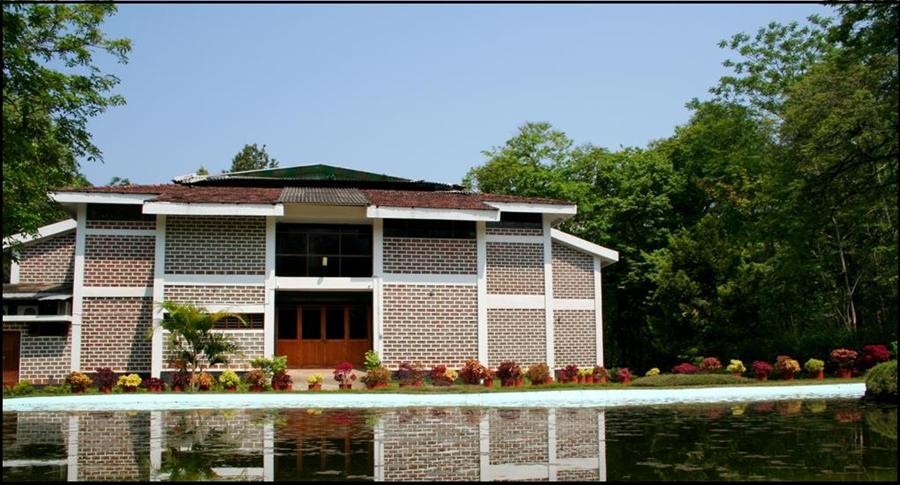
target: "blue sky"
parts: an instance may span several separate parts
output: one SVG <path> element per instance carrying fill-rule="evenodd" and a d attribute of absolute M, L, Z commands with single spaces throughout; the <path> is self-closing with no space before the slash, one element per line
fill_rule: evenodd
<path fill-rule="evenodd" d="M 89 123 L 96 144 L 104 153 L 105 163 L 85 162 L 82 170 L 93 184 L 106 184 L 112 176 L 128 177 L 134 183 L 160 183 L 204 165 L 212 174 L 227 169 L 234 154 L 246 143 L 263 143 L 282 166 L 323 163 L 426 180 L 457 183 L 470 168 L 485 161 L 481 151 L 503 143 L 525 121 L 548 121 L 579 143 L 589 142 L 614 149 L 620 146 L 645 146 L 649 141 L 667 136 L 690 116 L 684 104 L 693 97 L 708 98 L 707 90 L 726 72 L 720 63 L 731 54 L 716 43 L 738 32 L 752 33 L 770 21 L 804 20 L 810 13 L 831 13 L 831 9 L 818 5 L 369 5 L 123 5 L 104 27 L 108 35 L 133 39 L 129 63 L 121 66 L 101 57 L 100 66 L 122 78 L 116 92 L 125 95 L 128 105 L 111 109 Z"/>

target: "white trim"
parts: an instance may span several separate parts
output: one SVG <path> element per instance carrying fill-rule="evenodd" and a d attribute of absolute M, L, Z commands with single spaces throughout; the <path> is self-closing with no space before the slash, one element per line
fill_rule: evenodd
<path fill-rule="evenodd" d="M 538 203 L 504 202 L 496 202 L 485 200 L 482 203 L 496 208 L 504 212 L 535 213 L 550 214 L 573 215 L 577 214 L 577 205 L 546 204 Z"/>
<path fill-rule="evenodd" d="M 162 332 L 158 329 L 164 317 L 160 305 L 164 300 L 165 278 L 165 247 L 166 225 L 166 215 L 156 215 L 155 244 L 154 279 L 152 294 L 153 298 L 152 323 L 154 330 L 151 339 L 151 377 L 160 377 L 163 364 L 163 345 Z"/>
<path fill-rule="evenodd" d="M 80 416 L 76 414 L 70 414 L 68 418 L 67 441 L 67 481 L 78 481 L 79 453 Z"/>
<path fill-rule="evenodd" d="M 11 459 L 11 460 L 2 460 L 2 468 L 8 468 L 31 467 L 38 466 L 59 466 L 68 464 L 68 459 Z"/>
<path fill-rule="evenodd" d="M 556 409 L 552 408 L 547 410 L 547 433 L 548 439 L 547 443 L 548 449 L 548 464 L 555 465 L 557 462 L 557 422 Z M 548 481 L 554 482 L 557 481 L 557 466 L 548 466 Z"/>
<path fill-rule="evenodd" d="M 385 284 L 435 285 L 477 285 L 477 275 L 473 274 L 466 274 L 462 275 L 456 274 L 426 274 L 384 273 L 383 278 Z"/>
<path fill-rule="evenodd" d="M 383 350 L 384 348 L 383 337 L 383 262 L 384 244 L 383 219 L 375 219 L 373 222 L 373 325 L 373 348 L 383 359 Z"/>
<path fill-rule="evenodd" d="M 486 226 L 485 222 L 476 222 L 476 245 L 477 267 L 476 283 L 477 285 L 477 338 L 478 360 L 484 363 L 488 363 L 488 333 L 487 278 L 486 273 L 487 261 Z"/>
<path fill-rule="evenodd" d="M 385 432 L 383 419 L 378 418 L 373 429 L 374 460 L 373 473 L 375 482 L 384 482 L 384 440 Z"/>
<path fill-rule="evenodd" d="M 412 219 L 451 220 L 480 221 L 500 221 L 500 212 L 496 210 L 456 209 L 423 208 L 415 207 L 397 207 L 375 206 L 367 206 L 367 218 Z"/>
<path fill-rule="evenodd" d="M 274 461 L 274 445 L 275 441 L 274 418 L 272 419 L 267 419 L 263 426 L 263 481 L 268 482 L 274 481 L 275 468 Z"/>
<path fill-rule="evenodd" d="M 486 237 L 486 242 L 491 243 L 518 243 L 539 244 L 543 244 L 544 240 L 543 236 L 508 235 L 488 234 Z"/>
<path fill-rule="evenodd" d="M 542 218 L 543 220 L 543 230 L 544 244 L 543 248 L 544 262 L 544 293 L 546 358 L 547 364 L 550 369 L 555 369 L 554 321 L 553 300 L 552 256 L 552 231 L 550 223 L 551 219 L 551 215 L 545 213 Z"/>
<path fill-rule="evenodd" d="M 603 482 L 607 481 L 606 447 L 605 439 L 606 437 L 606 428 L 605 411 L 601 410 L 598 414 L 598 477 L 599 481 Z"/>
<path fill-rule="evenodd" d="M 84 203 L 111 204 L 142 204 L 146 201 L 158 197 L 160 193 L 146 194 L 124 193 L 79 192 L 50 192 L 49 197 L 59 203 L 71 203 L 75 204 Z"/>
<path fill-rule="evenodd" d="M 488 309 L 545 309 L 545 299 L 544 295 L 527 295 L 505 294 L 489 294 L 486 301 Z"/>
<path fill-rule="evenodd" d="M 602 307 L 602 262 L 600 257 L 595 257 L 593 261 L 594 273 L 594 300 L 595 322 L 595 346 L 598 365 L 604 366 L 603 324 Z"/>
<path fill-rule="evenodd" d="M 76 229 L 78 223 L 73 219 L 68 219 L 38 228 L 35 235 L 29 235 L 25 233 L 17 233 L 3 239 L 3 249 L 5 250 L 17 243 L 24 244 L 32 242 Z"/>
<path fill-rule="evenodd" d="M 86 225 L 86 204 L 79 204 L 76 209 L 76 218 L 77 224 L 75 237 L 73 280 L 72 315 L 71 334 L 70 363 L 70 371 L 80 371 L 81 353 L 82 321 L 84 282 L 85 255 L 86 237 L 84 232 Z"/>
<path fill-rule="evenodd" d="M 150 411 L 150 458 L 149 481 L 153 482 L 160 481 L 160 472 L 162 461 L 162 446 L 164 439 L 162 411 Z"/>
<path fill-rule="evenodd" d="M 18 252 L 16 251 L 11 251 L 10 266 L 10 284 L 18 284 L 20 281 L 20 267 L 18 261 L 17 262 Z"/>
<path fill-rule="evenodd" d="M 187 286 L 191 285 L 202 286 L 262 286 L 266 284 L 266 275 L 229 275 L 207 274 L 178 274 L 164 273 L 164 277 L 166 285 L 171 285 Z"/>
<path fill-rule="evenodd" d="M 2 320 L 4 322 L 32 323 L 49 322 L 71 322 L 73 318 L 71 315 L 3 315 Z"/>
<path fill-rule="evenodd" d="M 619 260 L 618 252 L 593 243 L 556 229 L 552 229 L 552 239 L 573 248 L 599 257 L 607 264 L 613 263 Z"/>
<path fill-rule="evenodd" d="M 554 310 L 589 310 L 593 311 L 595 308 L 595 299 L 553 299 Z"/>
<path fill-rule="evenodd" d="M 82 296 L 85 297 L 153 297 L 153 287 L 106 287 L 94 286 L 90 287 L 84 286 Z"/>
<path fill-rule="evenodd" d="M 156 230 L 142 229 L 111 229 L 87 228 L 84 232 L 88 235 L 105 235 L 128 236 L 156 236 Z"/>
<path fill-rule="evenodd" d="M 276 260 L 276 219 L 272 216 L 266 216 L 265 262 L 264 319 L 264 345 L 263 356 L 267 358 L 273 357 L 275 352 L 275 290 L 277 286 L 277 280 L 275 272 Z"/>
<path fill-rule="evenodd" d="M 193 215 L 252 216 L 283 216 L 285 207 L 281 204 L 240 204 L 196 203 L 156 202 L 144 202 L 143 209 L 143 214 Z"/>
<path fill-rule="evenodd" d="M 479 424 L 479 475 L 480 481 L 491 481 L 490 446 L 490 419 L 488 413 L 481 413 Z"/>
<path fill-rule="evenodd" d="M 35 299 L 40 301 L 63 300 L 67 300 L 73 297 L 68 293 L 33 292 L 28 293 L 22 292 L 17 292 L 15 293 L 11 292 L 9 293 L 3 293 L 3 298 L 8 300 L 21 299 Z"/>
<path fill-rule="evenodd" d="M 198 304 L 197 306 L 204 308 L 209 313 L 223 312 L 238 313 L 252 313 L 256 314 L 265 313 L 266 308 L 266 304 Z M 232 330 L 253 331 L 265 332 L 265 325 L 263 329 L 237 328 Z M 227 330 L 225 329 L 216 329 L 219 330 Z"/>
<path fill-rule="evenodd" d="M 373 289 L 373 278 L 367 277 L 275 277 L 274 288 L 278 290 L 343 290 L 352 291 L 369 290 Z"/>

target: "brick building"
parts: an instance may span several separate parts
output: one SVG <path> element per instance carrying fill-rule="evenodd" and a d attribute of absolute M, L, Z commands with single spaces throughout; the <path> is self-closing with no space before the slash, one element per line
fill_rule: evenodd
<path fill-rule="evenodd" d="M 229 366 L 241 370 L 256 356 L 287 355 L 290 367 L 329 367 L 345 359 L 361 365 L 365 350 L 378 349 L 386 365 L 393 368 L 405 360 L 458 366 L 470 356 L 494 366 L 509 358 L 526 365 L 546 361 L 550 366 L 603 364 L 603 342 L 600 282 L 602 267 L 618 260 L 617 252 L 554 229 L 553 225 L 576 214 L 576 206 L 567 201 L 465 192 L 461 187 L 317 165 L 180 178 L 169 184 L 61 189 L 50 195 L 74 216 L 43 228 L 36 237 L 14 236 L 3 243 L 6 251 L 14 240 L 22 243 L 3 293 L 4 383 L 26 378 L 37 384 L 57 381 L 72 369 L 91 373 L 96 367 L 157 375 L 171 370 L 163 333 L 151 330 L 165 317 L 158 304 L 166 299 L 244 314 L 247 325 L 224 319 L 220 331 L 231 333 L 241 347 Z"/>

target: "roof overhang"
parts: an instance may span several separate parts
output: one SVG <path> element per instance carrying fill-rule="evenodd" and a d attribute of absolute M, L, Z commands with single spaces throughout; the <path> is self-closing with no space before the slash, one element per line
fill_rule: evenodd
<path fill-rule="evenodd" d="M 112 193 L 88 192 L 50 192 L 50 198 L 55 201 L 64 204 L 92 203 L 105 204 L 141 204 L 148 200 L 155 198 L 160 194 Z"/>
<path fill-rule="evenodd" d="M 600 258 L 602 267 L 616 262 L 620 259 L 618 252 L 593 243 L 556 229 L 551 229 L 551 236 L 553 240 L 573 248 L 577 250 L 591 254 Z"/>
<path fill-rule="evenodd" d="M 408 207 L 369 206 L 366 213 L 368 218 L 397 219 L 424 219 L 476 221 L 500 221 L 500 210 L 456 209 Z"/>
<path fill-rule="evenodd" d="M 507 202 L 494 202 L 485 200 L 483 203 L 496 208 L 503 212 L 535 213 L 550 214 L 567 215 L 571 216 L 577 214 L 577 205 L 571 204 L 566 205 L 560 204 L 519 203 Z"/>
<path fill-rule="evenodd" d="M 143 206 L 143 214 L 152 214 L 210 216 L 284 216 L 284 208 L 283 204 L 238 204 L 216 203 L 186 203 L 164 202 L 145 202 Z"/>
<path fill-rule="evenodd" d="M 4 251 L 15 244 L 26 244 L 37 240 L 75 230 L 77 224 L 74 219 L 67 219 L 63 221 L 40 227 L 35 235 L 30 235 L 23 233 L 14 234 L 4 239 L 3 244 Z"/>

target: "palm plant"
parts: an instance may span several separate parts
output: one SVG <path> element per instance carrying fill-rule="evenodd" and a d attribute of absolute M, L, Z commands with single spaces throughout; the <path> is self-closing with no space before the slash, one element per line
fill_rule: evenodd
<path fill-rule="evenodd" d="M 205 360 L 208 366 L 219 364 L 229 364 L 228 354 L 236 352 L 239 348 L 231 336 L 225 333 L 213 331 L 216 323 L 224 318 L 233 317 L 237 319 L 245 326 L 246 322 L 240 315 L 224 311 L 210 313 L 205 308 L 186 303 L 164 301 L 159 305 L 168 314 L 159 327 L 169 332 L 168 339 L 168 348 L 172 350 L 175 358 L 181 361 L 185 367 L 190 369 L 191 386 L 196 390 L 195 374 Z"/>

